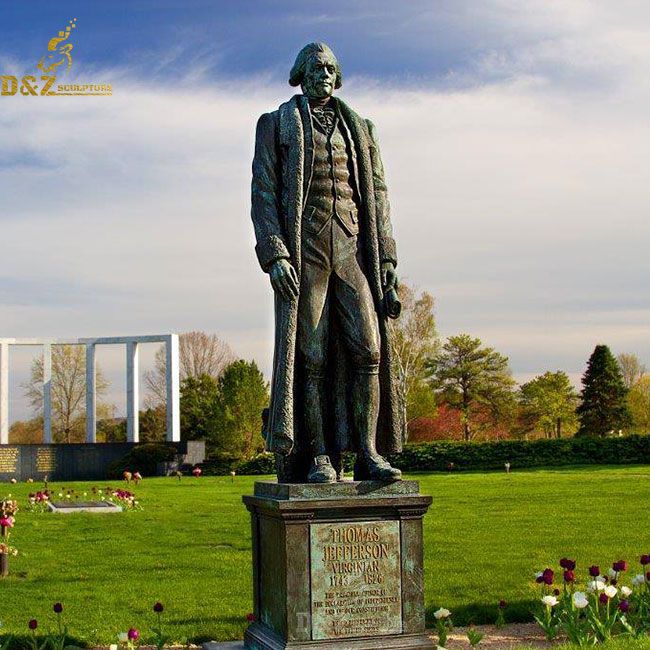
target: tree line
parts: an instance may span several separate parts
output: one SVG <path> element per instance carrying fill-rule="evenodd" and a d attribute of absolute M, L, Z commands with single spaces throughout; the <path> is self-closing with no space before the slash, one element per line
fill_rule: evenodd
<path fill-rule="evenodd" d="M 453 437 L 452 430 L 456 429 L 464 441 L 510 438 L 616 435 L 626 433 L 650 433 L 650 375 L 635 354 L 622 353 L 615 357 L 606 345 L 598 344 L 587 362 L 580 393 L 575 390 L 567 373 L 561 370 L 549 370 L 518 386 L 512 376 L 507 357 L 467 333 L 450 336 L 441 342 L 436 329 L 433 296 L 423 291 L 418 297 L 411 287 L 402 287 L 404 311 L 401 319 L 394 324 L 396 370 L 405 415 L 407 440 L 420 442 Z"/>
<path fill-rule="evenodd" d="M 602 436 L 629 432 L 650 433 L 650 376 L 636 355 L 624 352 L 615 357 L 606 345 L 597 345 L 587 363 L 580 394 L 575 390 L 566 371 L 549 370 L 518 386 L 513 378 L 507 357 L 466 332 L 441 340 L 436 327 L 434 297 L 403 284 L 399 290 L 403 307 L 402 318 L 391 323 L 394 365 L 405 424 L 405 442 L 457 438 L 467 441 L 507 438 L 562 437 L 576 435 Z M 214 334 L 194 331 L 179 335 L 181 435 L 185 439 L 205 439 L 210 455 L 251 458 L 263 449 L 261 413 L 269 401 L 269 385 L 255 362 L 238 359 L 228 344 Z M 82 442 L 85 438 L 85 355 L 82 347 L 61 345 L 52 348 L 52 418 L 54 442 Z M 145 397 L 140 416 L 140 437 L 142 441 L 163 440 L 165 429 L 165 355 L 163 347 L 156 354 L 152 370 L 144 374 Z M 32 364 L 30 378 L 23 386 L 34 412 L 33 420 L 13 423 L 10 432 L 11 442 L 40 442 L 42 438 L 43 380 L 43 358 L 38 356 Z M 106 400 L 109 384 L 101 368 L 97 368 L 98 440 L 117 441 L 126 440 L 126 419 L 115 417 L 116 408 Z"/>

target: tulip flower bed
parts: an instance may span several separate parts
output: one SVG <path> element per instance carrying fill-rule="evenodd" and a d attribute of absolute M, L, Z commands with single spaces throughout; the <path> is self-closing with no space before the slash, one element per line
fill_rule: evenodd
<path fill-rule="evenodd" d="M 640 571 L 625 584 L 624 578 L 629 566 L 625 560 L 616 560 L 604 575 L 598 565 L 590 566 L 584 577 L 584 583 L 580 585 L 576 571 L 577 561 L 567 558 L 560 559 L 561 575 L 557 586 L 555 572 L 550 567 L 538 573 L 535 580 L 542 588 L 541 611 L 535 614 L 535 619 L 543 630 L 548 641 L 552 641 L 560 634 L 565 635 L 573 644 L 582 646 L 605 642 L 618 635 L 625 635 L 640 639 L 646 637 L 650 627 L 650 553 L 640 556 Z"/>
<path fill-rule="evenodd" d="M 31 512 L 48 512 L 48 503 L 60 501 L 67 502 L 86 502 L 90 501 L 99 502 L 107 502 L 119 506 L 124 510 L 140 510 L 141 506 L 134 493 L 119 487 L 112 487 L 98 488 L 94 486 L 91 489 L 87 488 L 82 492 L 73 488 L 62 488 L 58 491 L 45 488 L 29 494 L 26 509 Z"/>
<path fill-rule="evenodd" d="M 55 629 L 51 603 L 64 603 L 66 621 L 74 638 L 90 645 L 108 646 L 117 642 L 115 634 L 137 628 L 146 642 L 151 636 L 152 603 L 165 603 L 164 631 L 170 642 L 241 639 L 252 600 L 250 518 L 240 498 L 252 492 L 255 477 L 205 477 L 147 478 L 134 489 L 145 508 L 137 512 L 110 515 L 76 514 L 63 517 L 27 509 L 30 493 L 36 495 L 41 485 L 18 484 L 5 487 L 21 508 L 10 540 L 21 552 L 11 559 L 11 574 L 0 582 L 0 646 L 5 635 L 14 634 L 28 641 L 27 621 L 37 619 L 39 636 Z M 650 466 L 479 474 L 459 473 L 410 475 L 420 481 L 421 490 L 435 499 L 425 519 L 425 598 L 429 627 L 436 628 L 435 610 L 449 608 L 455 625 L 494 623 L 500 612 L 506 623 L 533 620 L 532 611 L 541 606 L 538 586 L 524 578 L 570 553 L 582 568 L 596 562 L 608 567 L 611 558 L 634 558 L 647 550 L 650 515 Z M 49 484 L 50 494 L 91 494 L 94 483 Z M 124 489 L 122 481 L 110 482 L 110 490 Z"/>

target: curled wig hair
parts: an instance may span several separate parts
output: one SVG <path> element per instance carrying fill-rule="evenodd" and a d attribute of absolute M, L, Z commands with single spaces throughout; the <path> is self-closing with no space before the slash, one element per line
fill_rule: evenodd
<path fill-rule="evenodd" d="M 331 49 L 327 44 L 320 42 L 312 42 L 303 47 L 297 56 L 294 64 L 290 72 L 289 83 L 292 86 L 298 86 L 302 84 L 304 77 L 306 66 L 311 56 L 318 52 L 323 52 L 331 55 L 334 60 L 336 73 L 335 89 L 339 89 L 342 85 L 342 76 L 340 66 L 336 57 Z"/>

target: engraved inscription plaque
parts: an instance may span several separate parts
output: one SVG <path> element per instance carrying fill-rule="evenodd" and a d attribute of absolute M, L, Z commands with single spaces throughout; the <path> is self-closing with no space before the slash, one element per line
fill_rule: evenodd
<path fill-rule="evenodd" d="M 56 469 L 56 451 L 51 448 L 44 447 L 42 448 L 38 448 L 36 462 L 38 472 L 54 472 Z"/>
<path fill-rule="evenodd" d="M 0 448 L 0 473 L 13 473 L 17 471 L 18 449 L 9 447 L 11 448 Z"/>
<path fill-rule="evenodd" d="M 310 524 L 312 640 L 392 634 L 402 633 L 400 534 L 399 521 L 366 521 L 344 523 Z"/>

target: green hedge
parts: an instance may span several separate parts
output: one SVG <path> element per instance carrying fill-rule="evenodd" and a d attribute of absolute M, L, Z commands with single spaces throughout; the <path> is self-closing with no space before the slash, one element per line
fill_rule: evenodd
<path fill-rule="evenodd" d="M 390 459 L 404 471 L 443 471 L 448 469 L 449 463 L 453 463 L 456 470 L 480 470 L 503 469 L 506 462 L 510 463 L 512 469 L 523 468 L 568 466 L 569 465 L 636 464 L 650 463 L 650 436 L 634 436 L 619 438 L 588 438 L 584 437 L 560 439 L 527 441 L 513 440 L 478 443 L 440 442 L 406 446 L 403 452 Z"/>
<path fill-rule="evenodd" d="M 406 446 L 402 452 L 388 458 L 392 463 L 404 471 L 447 471 L 451 462 L 456 470 L 503 470 L 506 462 L 510 463 L 513 470 L 520 468 L 551 467 L 578 465 L 629 464 L 641 464 L 650 463 L 650 436 L 634 435 L 620 438 L 591 438 L 585 437 L 532 441 L 510 440 L 495 442 L 469 443 L 459 442 L 435 442 Z M 273 454 L 264 453 L 249 461 L 239 464 L 236 469 L 238 474 L 274 474 Z"/>

